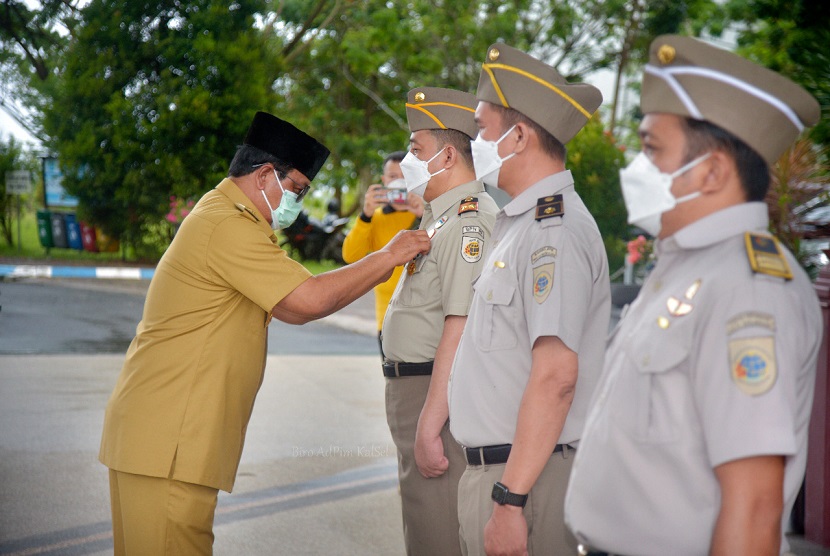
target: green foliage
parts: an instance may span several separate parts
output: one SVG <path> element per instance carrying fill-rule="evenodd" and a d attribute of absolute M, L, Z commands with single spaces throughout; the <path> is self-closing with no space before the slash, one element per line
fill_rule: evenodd
<path fill-rule="evenodd" d="M 255 14 L 265 6 L 260 0 L 239 0 L 231 4 L 210 0 L 183 3 L 173 0 L 146 2 L 94 0 L 83 9 L 83 23 L 66 55 L 66 65 L 44 123 L 61 162 L 66 190 L 80 199 L 84 218 L 98 225 L 109 234 L 134 243 L 164 216 L 170 194 L 182 197 L 199 196 L 221 180 L 255 110 L 271 106 L 275 98 L 270 88 L 274 60 L 260 34 L 253 26 Z"/>
<path fill-rule="evenodd" d="M 11 135 L 7 140 L 0 134 L 0 236 L 8 246 L 13 244 L 13 232 L 16 232 L 16 218 L 18 202 L 25 208 L 37 195 L 39 179 L 38 159 Z M 25 170 L 30 172 L 32 180 L 32 193 L 20 196 L 6 194 L 6 187 L 5 176 L 8 171 Z"/>
<path fill-rule="evenodd" d="M 614 137 L 603 126 L 599 118 L 595 116 L 568 144 L 568 150 L 566 166 L 573 174 L 576 189 L 596 221 L 605 243 L 610 267 L 613 271 L 624 264 L 624 243 L 619 238 L 625 238 L 628 231 L 625 208 L 619 183 L 619 169 L 625 165 L 624 147 L 618 145 Z"/>
<path fill-rule="evenodd" d="M 800 84 L 818 100 L 822 109 L 822 120 L 810 132 L 811 139 L 821 145 L 830 146 L 830 55 L 827 48 L 830 43 L 830 3 L 814 0 L 733 0 L 728 4 L 731 17 L 744 23 L 738 39 L 739 53 L 790 78 Z"/>

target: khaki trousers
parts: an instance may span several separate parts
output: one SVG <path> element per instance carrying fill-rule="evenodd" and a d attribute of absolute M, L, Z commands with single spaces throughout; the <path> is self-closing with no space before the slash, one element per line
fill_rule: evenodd
<path fill-rule="evenodd" d="M 564 523 L 564 499 L 575 452 L 566 448 L 567 452 L 553 454 L 531 490 L 523 513 L 528 525 L 528 555 L 533 556 L 569 555 L 577 553 L 577 541 Z M 505 464 L 495 465 L 467 466 L 458 487 L 460 533 L 463 555 L 468 556 L 484 556 L 484 528 L 491 516 L 494 503 L 491 498 L 493 484 L 502 478 Z"/>
<path fill-rule="evenodd" d="M 218 489 L 168 479 L 133 474 L 109 470 L 115 556 L 207 555 L 211 555 L 214 537 L 212 529 L 217 501 Z"/>
<path fill-rule="evenodd" d="M 397 448 L 399 477 L 406 551 L 409 556 L 445 556 L 460 555 L 458 512 L 458 483 L 466 465 L 461 448 L 452 437 L 446 423 L 441 434 L 445 452 L 449 462 L 449 469 L 439 477 L 427 479 L 420 474 L 415 463 L 414 446 L 417 423 L 427 395 L 430 376 L 387 378 L 386 387 L 386 401 L 387 419 L 394 442 Z"/>

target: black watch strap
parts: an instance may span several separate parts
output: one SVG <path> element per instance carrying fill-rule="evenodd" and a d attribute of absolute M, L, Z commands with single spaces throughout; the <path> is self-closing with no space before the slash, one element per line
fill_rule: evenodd
<path fill-rule="evenodd" d="M 518 494 L 510 492 L 508 488 L 500 482 L 496 482 L 493 487 L 491 496 L 492 500 L 501 505 L 510 505 L 524 508 L 528 498 L 528 494 Z"/>

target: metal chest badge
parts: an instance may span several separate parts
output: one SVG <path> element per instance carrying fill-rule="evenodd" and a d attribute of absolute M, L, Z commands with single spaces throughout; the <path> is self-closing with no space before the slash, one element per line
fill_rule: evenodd
<path fill-rule="evenodd" d="M 425 257 L 420 254 L 406 265 L 406 270 L 408 275 L 412 275 L 419 271 L 425 260 Z M 441 227 L 448 221 L 449 217 L 445 215 L 440 218 L 427 228 L 426 232 L 429 238 L 432 239 Z"/>

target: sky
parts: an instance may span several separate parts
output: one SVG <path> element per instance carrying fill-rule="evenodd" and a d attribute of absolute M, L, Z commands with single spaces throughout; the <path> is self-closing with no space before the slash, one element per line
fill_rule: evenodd
<path fill-rule="evenodd" d="M 10 135 L 15 137 L 18 140 L 29 143 L 38 143 L 33 136 L 32 136 L 15 122 L 6 112 L 0 109 L 0 133 L 4 138 Z"/>

